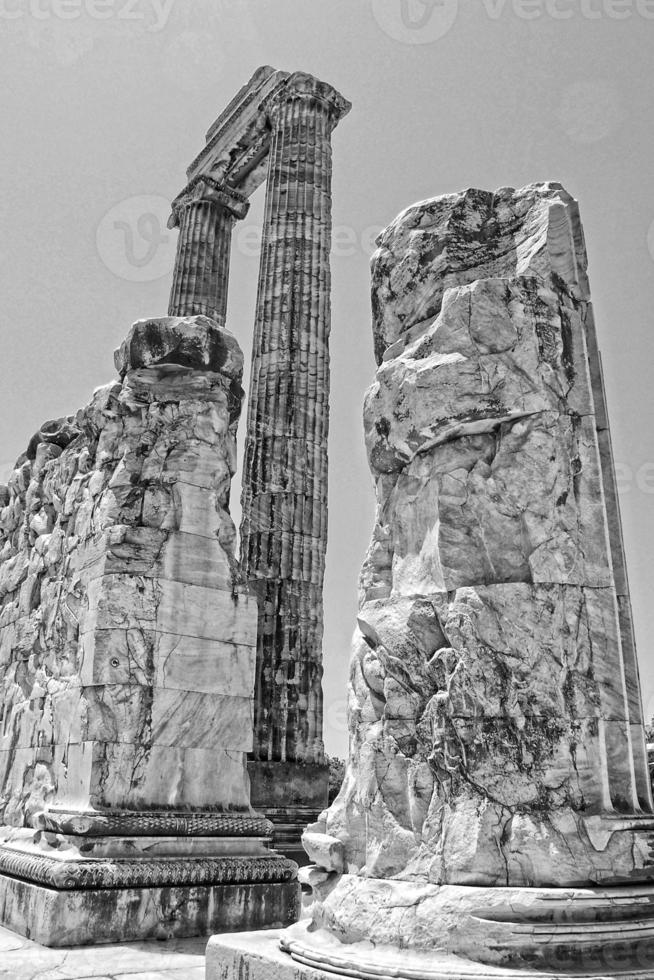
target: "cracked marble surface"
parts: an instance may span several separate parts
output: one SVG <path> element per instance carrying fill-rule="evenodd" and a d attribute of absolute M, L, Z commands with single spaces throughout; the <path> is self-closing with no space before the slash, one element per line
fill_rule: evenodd
<path fill-rule="evenodd" d="M 566 951 L 574 976 L 590 943 L 651 960 L 654 824 L 645 755 L 640 693 L 612 456 L 578 205 L 559 184 L 550 183 L 490 192 L 470 190 L 408 207 L 381 235 L 372 262 L 373 331 L 379 368 L 364 402 L 364 433 L 378 503 L 372 539 L 362 570 L 348 691 L 349 759 L 340 795 L 303 836 L 304 846 L 315 866 L 303 880 L 313 888 L 312 927 L 288 946 L 305 963 L 342 969 L 341 950 L 318 950 L 318 929 L 345 946 L 369 943 L 418 952 L 458 954 L 485 964 L 526 968 L 546 963 L 552 949 Z M 613 905 L 628 898 L 619 933 L 612 927 Z M 521 907 L 487 910 L 505 898 L 515 888 Z M 439 975 L 403 966 L 397 976 Z M 538 889 L 544 889 L 543 910 L 533 911 Z M 357 976 L 376 976 L 377 965 L 362 967 Z M 549 915 L 560 904 L 563 925 Z"/>
<path fill-rule="evenodd" d="M 32 815 L 56 800 L 83 807 L 221 806 L 248 811 L 249 799 L 243 754 L 251 748 L 257 603 L 238 593 L 240 577 L 234 552 L 236 531 L 229 512 L 230 483 L 235 467 L 242 355 L 233 336 L 205 317 L 138 320 L 115 358 L 122 379 L 96 389 L 89 403 L 72 416 L 43 424 L 17 462 L 8 484 L 0 487 L 0 824 L 28 826 Z"/>
<path fill-rule="evenodd" d="M 208 937 L 162 942 L 143 942 L 68 949 L 52 949 L 39 945 L 0 926 L 0 980 L 205 980 L 205 950 Z"/>
<path fill-rule="evenodd" d="M 651 810 L 634 792 L 646 771 L 634 749 L 642 742 L 635 666 L 627 657 L 614 568 L 617 564 L 604 488 L 613 473 L 610 458 L 602 463 L 599 440 L 600 389 L 592 383 L 595 334 L 587 315 L 586 261 L 575 203 L 558 184 L 496 194 L 492 201 L 511 200 L 510 216 L 531 204 L 530 219 L 499 218 L 479 244 L 474 264 L 442 291 L 443 272 L 433 255 L 466 253 L 482 219 L 480 199 L 472 192 L 419 205 L 421 234 L 406 232 L 418 219 L 410 208 L 383 235 L 372 265 L 377 318 L 387 324 L 394 308 L 401 328 L 387 348 L 364 404 L 364 431 L 377 497 L 377 518 L 360 581 L 360 604 L 351 663 L 349 698 L 350 759 L 342 790 L 316 831 L 343 843 L 346 871 L 374 878 L 416 880 L 434 885 L 571 886 L 652 876 L 649 844 L 630 833 L 608 833 L 600 848 L 587 837 L 586 817 Z M 517 243 L 531 235 L 530 263 L 524 269 L 486 267 L 482 258 L 495 255 L 505 219 Z M 413 271 L 402 287 L 397 277 L 410 253 Z M 446 209 L 451 221 L 432 227 L 430 218 Z M 343 870 L 320 858 L 315 863 L 331 872 Z M 433 319 L 426 321 L 421 296 L 432 310 Z"/>

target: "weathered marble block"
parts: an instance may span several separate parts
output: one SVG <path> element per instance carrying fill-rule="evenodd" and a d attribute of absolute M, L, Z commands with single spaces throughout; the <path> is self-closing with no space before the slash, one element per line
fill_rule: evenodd
<path fill-rule="evenodd" d="M 0 913 L 7 923 L 50 943 L 59 941 L 60 918 L 74 908 L 80 918 L 70 942 L 97 941 L 100 918 L 110 915 L 111 899 L 41 901 L 33 890 L 40 887 L 112 889 L 116 921 L 105 937 L 205 931 L 228 921 L 244 927 L 250 919 L 221 913 L 216 888 L 242 883 L 240 901 L 260 925 L 293 920 L 297 898 L 293 863 L 277 858 L 264 844 L 272 825 L 252 812 L 245 754 L 252 748 L 257 603 L 244 592 L 234 552 L 235 530 L 229 512 L 229 492 L 236 459 L 235 436 L 241 397 L 242 354 L 231 333 L 202 316 L 138 321 L 115 356 L 120 379 L 96 391 L 89 405 L 70 418 L 47 424 L 35 435 L 1 495 L 0 528 L 0 824 L 0 873 Z M 164 892 L 149 895 L 143 928 L 127 918 L 141 888 L 176 889 L 181 912 L 172 926 Z M 116 835 L 113 858 L 91 848 L 87 841 L 108 828 Z M 144 853 L 138 844 L 142 836 L 169 841 L 162 850 L 177 857 L 174 866 L 156 846 Z M 18 909 L 27 894 L 44 915 L 39 922 Z"/>
<path fill-rule="evenodd" d="M 422 202 L 404 211 L 380 237 L 372 265 L 373 324 L 378 370 L 363 407 L 366 444 L 377 495 L 376 523 L 360 579 L 360 606 L 353 643 L 349 687 L 350 758 L 340 795 L 303 838 L 314 865 L 302 878 L 313 891 L 311 918 L 281 934 L 281 946 L 293 959 L 262 953 L 249 938 L 211 941 L 208 976 L 229 980 L 243 969 L 253 976 L 325 978 L 334 974 L 364 978 L 510 977 L 536 968 L 540 977 L 595 976 L 654 976 L 654 822 L 645 751 L 641 700 L 607 415 L 586 272 L 586 257 L 577 204 L 558 184 L 537 184 L 520 190 L 470 191 Z"/>

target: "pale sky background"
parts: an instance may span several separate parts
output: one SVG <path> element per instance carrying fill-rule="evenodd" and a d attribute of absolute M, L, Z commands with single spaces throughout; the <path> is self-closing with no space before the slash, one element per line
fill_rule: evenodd
<path fill-rule="evenodd" d="M 2 75 L 1 319 L 0 481 L 42 421 L 70 413 L 87 401 L 93 388 L 113 378 L 112 353 L 136 318 L 166 314 L 176 232 L 166 232 L 167 204 L 183 187 L 185 169 L 202 145 L 209 125 L 259 64 L 306 70 L 335 85 L 354 105 L 334 134 L 334 223 L 329 545 L 325 597 L 325 738 L 328 752 L 345 754 L 345 694 L 350 639 L 356 616 L 356 580 L 372 527 L 373 493 L 363 447 L 361 408 L 364 389 L 373 381 L 368 265 L 373 235 L 406 206 L 418 200 L 472 186 L 488 189 L 549 179 L 560 181 L 581 202 L 618 473 L 646 714 L 654 715 L 654 603 L 651 598 L 654 513 L 653 355 L 654 263 L 654 0 L 289 0 L 0 0 L 0 71 Z M 245 222 L 236 228 L 227 323 L 249 355 L 258 267 L 257 235 L 262 207 L 261 189 Z"/>

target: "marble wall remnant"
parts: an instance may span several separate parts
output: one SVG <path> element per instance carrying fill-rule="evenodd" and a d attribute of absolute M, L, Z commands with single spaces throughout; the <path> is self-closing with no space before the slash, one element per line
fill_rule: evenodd
<path fill-rule="evenodd" d="M 373 325 L 379 369 L 363 408 L 366 444 L 377 495 L 376 524 L 360 578 L 360 605 L 353 645 L 349 689 L 350 756 L 341 794 L 302 839 L 314 866 L 303 873 L 313 890 L 312 918 L 282 933 L 282 947 L 297 962 L 275 966 L 281 980 L 303 965 L 354 977 L 512 976 L 512 970 L 539 969 L 539 976 L 613 976 L 615 963 L 630 976 L 654 976 L 654 829 L 637 666 L 608 424 L 577 203 L 557 183 L 489 192 L 473 190 L 422 202 L 402 212 L 380 237 L 372 265 Z M 237 965 L 256 960 L 227 939 L 211 941 L 208 977 L 232 978 Z M 480 963 L 509 971 L 484 971 Z"/>
<path fill-rule="evenodd" d="M 48 945 L 69 945 L 153 936 L 200 934 L 217 928 L 256 927 L 295 920 L 297 899 L 296 867 L 265 846 L 273 825 L 251 811 L 246 761 L 252 742 L 257 609 L 243 587 L 235 553 L 235 530 L 227 504 L 236 461 L 235 438 L 241 399 L 242 353 L 234 337 L 211 319 L 199 317 L 138 320 L 115 357 L 120 379 L 96 390 L 89 404 L 71 417 L 47 424 L 35 434 L 0 497 L 0 917 L 5 924 Z"/>
<path fill-rule="evenodd" d="M 322 737 L 322 672 L 323 584 L 327 535 L 327 441 L 329 417 L 330 250 L 331 244 L 331 132 L 351 105 L 329 85 L 297 71 L 269 105 L 271 139 L 244 460 L 241 537 L 241 566 L 259 608 L 253 761 L 250 767 L 254 801 L 295 836 L 327 804 L 328 776 Z"/>
<path fill-rule="evenodd" d="M 276 843 L 290 853 L 298 852 L 301 828 L 327 804 L 328 776 L 322 741 L 322 598 L 327 528 L 327 451 L 329 372 L 331 197 L 331 132 L 351 106 L 334 88 L 304 72 L 287 73 L 266 66 L 259 68 L 208 131 L 206 146 L 187 169 L 188 185 L 174 201 L 170 227 L 181 227 L 169 313 L 178 317 L 204 314 L 225 322 L 231 237 L 235 221 L 247 214 L 249 196 L 265 179 L 266 197 L 244 460 L 240 556 L 243 572 L 259 607 L 253 752 L 250 767 L 253 803 L 269 814 L 276 824 Z"/>

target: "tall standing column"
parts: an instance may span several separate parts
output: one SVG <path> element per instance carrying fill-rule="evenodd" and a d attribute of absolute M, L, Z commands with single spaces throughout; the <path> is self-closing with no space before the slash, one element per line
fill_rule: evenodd
<path fill-rule="evenodd" d="M 205 315 L 225 326 L 232 231 L 236 219 L 245 217 L 250 207 L 246 197 L 223 182 L 219 182 L 206 175 L 194 179 L 174 201 L 169 227 L 180 226 L 180 231 L 168 315 L 179 316 Z"/>
<path fill-rule="evenodd" d="M 304 73 L 295 73 L 270 110 L 272 131 L 253 353 L 242 497 L 241 558 L 244 575 L 258 600 L 259 610 L 253 763 L 251 767 L 253 805 L 262 807 L 280 825 L 277 846 L 291 845 L 312 813 L 326 804 L 328 778 L 322 738 L 322 599 L 327 527 L 327 458 L 329 371 L 331 203 L 331 131 L 351 105 L 331 87 Z"/>

